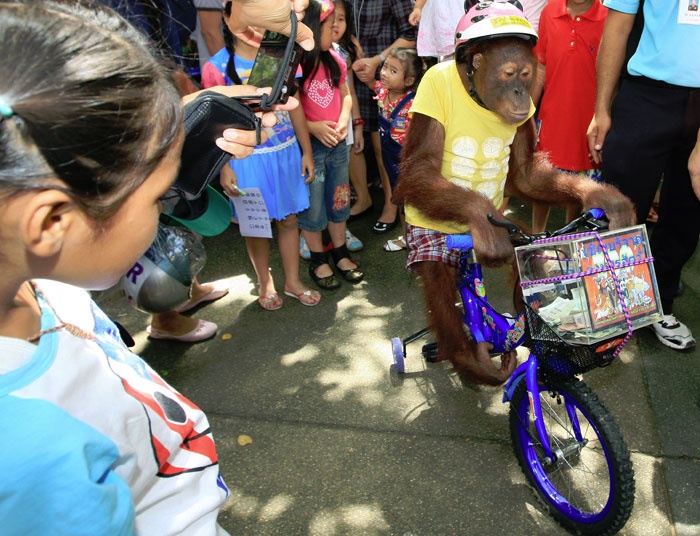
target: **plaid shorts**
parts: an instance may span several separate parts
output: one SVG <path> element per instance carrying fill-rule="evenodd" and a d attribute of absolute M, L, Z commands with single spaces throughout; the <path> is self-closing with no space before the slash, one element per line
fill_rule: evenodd
<path fill-rule="evenodd" d="M 414 263 L 427 261 L 440 262 L 457 267 L 459 264 L 460 254 L 460 250 L 456 249 L 448 249 L 446 245 L 446 240 L 447 234 L 438 231 L 410 225 L 407 225 L 406 234 L 406 241 L 409 251 L 406 265 L 408 269 L 414 271 L 411 267 Z"/>

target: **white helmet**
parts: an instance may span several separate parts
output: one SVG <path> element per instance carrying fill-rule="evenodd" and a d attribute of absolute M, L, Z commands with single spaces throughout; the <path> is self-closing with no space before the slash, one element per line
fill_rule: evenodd
<path fill-rule="evenodd" d="M 535 45 L 538 36 L 520 8 L 513 4 L 505 1 L 481 1 L 471 7 L 458 23 L 455 35 L 455 49 L 462 45 L 472 45 L 482 40 L 500 37 L 518 37 L 529 40 Z"/>
<path fill-rule="evenodd" d="M 190 289 L 195 276 L 202 268 L 206 261 L 206 254 L 203 246 L 197 235 L 187 229 L 160 225 L 154 241 L 147 251 L 138 259 L 134 265 L 121 279 L 121 288 L 131 306 L 148 313 L 159 313 L 173 310 L 190 299 Z"/>

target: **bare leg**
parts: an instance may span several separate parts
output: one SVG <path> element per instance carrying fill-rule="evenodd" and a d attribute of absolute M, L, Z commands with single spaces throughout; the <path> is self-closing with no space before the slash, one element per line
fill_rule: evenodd
<path fill-rule="evenodd" d="M 195 278 L 191 287 L 191 296 L 190 301 L 193 302 L 197 300 L 203 296 L 210 293 L 215 289 L 215 285 L 211 283 L 201 283 Z"/>
<path fill-rule="evenodd" d="M 386 251 L 397 251 L 400 249 L 406 249 L 407 245 L 405 240 L 406 232 L 406 227 L 405 214 L 399 211 L 399 217 L 401 225 L 402 233 L 397 239 L 389 240 L 383 244 L 383 249 Z"/>
<path fill-rule="evenodd" d="M 175 309 L 177 312 L 184 313 L 200 305 L 215 301 L 227 295 L 229 291 L 228 284 L 224 281 L 205 283 L 200 283 L 195 277 L 190 289 L 190 298 L 186 303 Z"/>
<path fill-rule="evenodd" d="M 246 247 L 250 259 L 255 271 L 258 280 L 259 294 L 258 300 L 261 306 L 266 309 L 271 309 L 278 308 L 282 301 L 277 294 L 275 287 L 273 278 L 270 271 L 269 262 L 270 239 L 266 238 L 252 237 L 245 237 Z"/>
<path fill-rule="evenodd" d="M 169 311 L 161 313 L 156 313 L 152 315 L 151 326 L 154 330 L 178 336 L 183 335 L 193 330 L 198 325 L 198 320 L 181 314 L 175 311 Z"/>
<path fill-rule="evenodd" d="M 191 331 L 197 326 L 198 320 L 181 314 L 173 310 L 160 313 L 154 313 L 152 317 L 151 325 L 155 330 L 175 335 L 182 335 Z M 201 284 L 195 277 L 190 290 L 191 299 L 188 303 L 193 302 L 215 289 L 214 285 L 209 283 Z"/>
<path fill-rule="evenodd" d="M 151 324 L 148 329 L 149 337 L 153 339 L 165 339 L 176 340 L 181 342 L 192 343 L 206 340 L 212 337 L 216 334 L 218 327 L 215 323 L 203 320 L 199 320 L 183 315 L 176 311 L 166 311 L 168 312 L 159 313 L 152 315 Z"/>
<path fill-rule="evenodd" d="M 533 233 L 540 233 L 546 230 L 547 221 L 550 213 L 550 208 L 549 204 L 537 202 L 533 202 L 532 207 L 532 229 Z"/>
<path fill-rule="evenodd" d="M 299 243 L 299 233 L 296 215 L 291 215 L 283 220 L 277 222 L 278 243 L 285 273 L 285 281 L 284 290 L 291 292 L 296 295 L 309 291 L 315 300 L 320 299 L 320 293 L 311 290 L 301 282 L 299 275 L 299 257 L 298 253 Z"/>
<path fill-rule="evenodd" d="M 364 211 L 372 206 L 372 200 L 368 189 L 367 176 L 366 160 L 363 152 L 357 153 L 352 149 L 350 153 L 349 170 L 349 177 L 353 187 L 357 195 L 357 200 L 350 210 L 350 215 L 354 216 Z"/>
<path fill-rule="evenodd" d="M 397 206 L 391 202 L 392 194 L 389 177 L 384 166 L 381 151 L 381 143 L 379 133 L 380 132 L 376 131 L 371 133 L 371 138 L 378 169 L 380 176 L 382 188 L 384 192 L 384 203 L 381 216 L 377 220 L 384 223 L 394 223 L 397 213 Z"/>

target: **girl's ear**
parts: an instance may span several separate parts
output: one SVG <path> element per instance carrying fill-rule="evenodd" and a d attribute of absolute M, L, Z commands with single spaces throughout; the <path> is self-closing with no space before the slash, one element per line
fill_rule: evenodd
<path fill-rule="evenodd" d="M 84 220 L 84 218 L 69 195 L 58 190 L 46 190 L 36 193 L 28 203 L 21 222 L 22 237 L 27 251 L 38 257 L 48 257 L 53 256 L 60 252 L 71 229 L 77 223 L 77 219 Z"/>
<path fill-rule="evenodd" d="M 416 80 L 416 77 L 414 76 L 409 76 L 404 78 L 404 84 L 405 88 L 412 88 Z"/>

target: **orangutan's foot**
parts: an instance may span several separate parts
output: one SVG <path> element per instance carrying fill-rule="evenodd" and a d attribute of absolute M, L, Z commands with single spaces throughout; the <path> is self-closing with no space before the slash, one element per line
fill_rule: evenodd
<path fill-rule="evenodd" d="M 461 378 L 470 383 L 481 385 L 488 385 L 497 386 L 506 382 L 516 367 L 517 361 L 516 352 L 513 351 L 502 354 L 500 357 L 501 366 L 497 369 L 491 358 L 479 353 L 474 356 L 461 356 L 451 361 Z"/>

